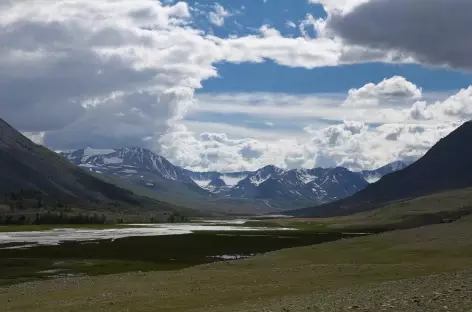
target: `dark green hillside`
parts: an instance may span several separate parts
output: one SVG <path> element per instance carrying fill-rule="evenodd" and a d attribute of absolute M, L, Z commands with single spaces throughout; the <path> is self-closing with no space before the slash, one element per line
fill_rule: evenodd
<path fill-rule="evenodd" d="M 22 200 L 40 200 L 51 201 L 80 206 L 95 207 L 101 207 L 109 205 L 116 207 L 153 210 L 173 211 L 178 209 L 177 207 L 166 203 L 137 196 L 130 191 L 102 180 L 75 166 L 57 154 L 40 145 L 36 145 L 0 118 L 0 194 L 6 194 L 1 201 L 5 202 L 5 196 L 9 194 L 13 196 L 15 201 Z M 29 199 L 27 194 L 32 194 Z"/>

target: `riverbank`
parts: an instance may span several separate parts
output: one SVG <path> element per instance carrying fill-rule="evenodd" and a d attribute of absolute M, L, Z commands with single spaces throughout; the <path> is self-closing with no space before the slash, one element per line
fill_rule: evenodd
<path fill-rule="evenodd" d="M 0 235 L 0 265 L 0 284 L 14 284 L 32 280 L 85 275 L 91 276 L 136 271 L 151 271 L 174 270 L 218 261 L 251 257 L 266 252 L 287 248 L 310 245 L 351 237 L 351 234 L 341 233 L 323 233 L 286 228 L 246 227 L 243 221 L 215 221 L 208 222 L 181 224 L 149 224 L 116 226 L 96 229 L 89 225 L 77 228 L 72 228 L 67 226 L 49 229 L 45 228 L 41 231 L 4 232 Z"/>

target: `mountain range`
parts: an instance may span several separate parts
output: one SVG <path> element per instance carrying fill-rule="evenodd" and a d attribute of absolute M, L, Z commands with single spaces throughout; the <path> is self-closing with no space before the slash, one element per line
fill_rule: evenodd
<path fill-rule="evenodd" d="M 296 207 L 302 207 L 312 204 L 322 204 L 347 197 L 363 189 L 386 174 L 405 168 L 408 165 L 399 161 L 373 171 L 352 172 L 343 167 L 284 170 L 272 165 L 266 166 L 255 171 L 248 171 L 227 173 L 213 172 L 195 172 L 175 166 L 163 157 L 143 148 L 102 149 L 86 148 L 68 152 L 62 152 L 61 155 L 76 165 L 89 171 L 110 177 L 118 178 L 136 186 L 152 191 L 157 196 L 173 201 L 177 196 L 180 200 L 179 204 L 185 204 L 184 198 L 188 199 L 188 206 L 202 200 L 210 200 L 209 206 L 212 202 L 220 207 L 230 205 L 234 209 L 242 211 L 243 206 L 263 212 L 280 211 Z"/>

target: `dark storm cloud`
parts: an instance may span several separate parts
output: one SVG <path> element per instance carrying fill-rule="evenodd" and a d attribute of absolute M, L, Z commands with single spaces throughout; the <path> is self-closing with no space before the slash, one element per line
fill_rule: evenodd
<path fill-rule="evenodd" d="M 457 68 L 472 69 L 472 0 L 373 0 L 357 7 L 346 15 L 332 15 L 328 23 L 328 28 L 347 42 L 353 44 L 388 50 L 396 50 L 413 55 L 419 62 L 435 65 L 446 65 Z"/>
<path fill-rule="evenodd" d="M 159 80 L 155 77 L 163 72 L 155 69 L 136 69 L 129 61 L 117 56 L 104 56 L 91 47 L 113 47 L 134 40 L 128 40 L 125 31 L 123 35 L 109 27 L 90 35 L 79 26 L 55 22 L 20 21 L 0 29 L 0 106 L 0 116 L 23 131 L 49 131 L 62 128 L 82 118 L 86 112 L 82 104 L 86 100 L 109 95 L 114 92 L 129 92 L 144 88 Z M 146 98 L 152 102 L 146 104 L 151 105 L 156 103 L 156 96 Z"/>
<path fill-rule="evenodd" d="M 165 122 L 171 113 L 171 106 L 166 107 L 163 105 L 158 107 L 148 104 L 156 102 L 156 95 L 145 92 L 139 92 L 110 99 L 94 107 L 90 107 L 84 112 L 83 116 L 71 124 L 57 130 L 48 132 L 44 139 L 44 143 L 48 146 L 54 149 L 74 149 L 83 147 L 102 148 L 117 148 L 125 146 L 131 146 L 150 147 L 144 138 L 155 135 L 156 132 L 165 132 Z M 134 102 L 134 106 L 129 104 Z M 156 115 L 158 111 L 160 116 Z"/>

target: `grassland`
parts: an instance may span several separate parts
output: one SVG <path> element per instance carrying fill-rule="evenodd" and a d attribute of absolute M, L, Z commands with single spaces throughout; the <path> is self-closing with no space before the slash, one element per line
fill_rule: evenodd
<path fill-rule="evenodd" d="M 435 302 L 432 298 L 435 292 L 447 293 L 440 303 L 449 300 L 448 311 L 466 311 L 470 308 L 467 293 L 472 290 L 471 268 L 472 264 L 472 218 L 468 217 L 455 222 L 356 238 L 347 239 L 325 244 L 281 250 L 245 260 L 207 264 L 177 271 L 132 273 L 92 277 L 82 277 L 22 284 L 0 289 L 0 302 L 6 302 L 6 311 L 177 311 L 307 311 L 341 311 L 356 307 L 365 311 L 382 311 L 384 303 L 394 307 L 389 311 L 445 311 L 434 307 Z M 416 306 L 418 302 L 424 305 L 420 309 Z"/>
<path fill-rule="evenodd" d="M 249 222 L 248 225 L 255 226 L 279 227 L 281 226 L 299 228 L 297 229 L 325 232 L 337 232 L 341 231 L 354 232 L 365 230 L 372 232 L 379 232 L 417 227 L 425 225 L 451 222 L 468 215 L 472 214 L 472 188 L 464 189 L 440 193 L 408 200 L 397 201 L 375 210 L 358 213 L 352 215 L 329 218 L 301 218 L 269 219 Z"/>
<path fill-rule="evenodd" d="M 1 249 L 1 247 L 14 247 L 15 243 L 0 247 L 0 285 L 11 284 L 39 279 L 44 279 L 64 274 L 81 275 L 85 274 L 90 276 L 135 271 L 155 271 L 180 269 L 200 264 L 210 263 L 219 260 L 214 256 L 229 255 L 252 255 L 285 248 L 310 245 L 349 237 L 349 235 L 338 233 L 319 234 L 302 231 L 274 231 L 267 231 L 214 232 L 202 231 L 185 235 L 153 236 L 145 237 L 131 237 L 113 240 L 109 239 L 89 242 L 65 242 L 59 245 L 19 249 Z"/>
<path fill-rule="evenodd" d="M 306 229 L 296 233 L 312 233 L 306 237 L 338 234 L 348 229 L 357 230 L 367 225 L 371 228 L 411 227 L 418 221 L 436 223 L 415 228 L 397 230 L 374 235 L 343 239 L 328 243 L 278 250 L 244 260 L 203 264 L 176 270 L 153 272 L 139 272 L 100 276 L 77 277 L 26 283 L 0 288 L 0 303 L 5 303 L 5 312 L 52 311 L 135 311 L 139 312 L 162 311 L 174 312 L 193 311 L 237 312 L 248 311 L 395 311 L 452 311 L 463 312 L 472 310 L 472 216 L 468 215 L 471 190 L 462 190 L 392 204 L 383 210 L 334 219 L 290 220 L 262 221 L 286 225 L 291 224 Z M 265 246 L 270 251 L 270 239 L 259 236 L 236 237 L 224 233 L 214 240 L 206 241 L 201 256 L 222 247 L 221 252 L 232 252 L 226 244 L 241 247 L 240 252 L 250 252 L 255 245 Z M 181 235 L 188 245 L 187 254 L 199 254 L 201 247 L 198 236 L 204 234 L 199 233 L 190 240 Z M 167 254 L 173 241 L 155 247 L 155 253 Z M 122 261 L 133 261 L 133 252 L 127 254 Z M 135 248 L 150 249 L 153 244 L 144 244 Z M 112 261 L 112 257 L 96 256 L 104 261 Z M 280 249 L 280 233 L 278 239 L 273 241 Z M 84 252 L 80 249 L 70 248 L 70 252 Z M 49 250 L 46 257 L 60 251 Z"/>

